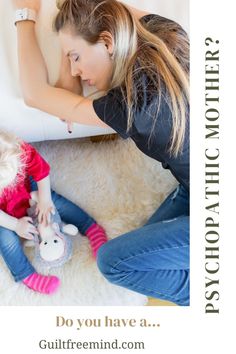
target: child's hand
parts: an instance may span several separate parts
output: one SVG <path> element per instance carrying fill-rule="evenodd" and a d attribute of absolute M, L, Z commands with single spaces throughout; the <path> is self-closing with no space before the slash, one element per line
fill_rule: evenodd
<path fill-rule="evenodd" d="M 51 215 L 51 213 L 54 213 L 54 206 L 52 200 L 39 200 L 37 206 L 36 211 L 36 215 L 38 215 L 38 222 L 41 223 L 46 226 L 50 223 Z"/>
<path fill-rule="evenodd" d="M 23 217 L 19 219 L 18 220 L 16 225 L 15 232 L 21 237 L 30 240 L 34 239 L 33 234 L 39 234 L 37 230 L 33 224 L 32 223 L 32 218 L 28 217 Z"/>

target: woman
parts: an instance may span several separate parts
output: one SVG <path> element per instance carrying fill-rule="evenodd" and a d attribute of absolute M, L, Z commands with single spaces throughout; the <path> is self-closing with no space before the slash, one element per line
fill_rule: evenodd
<path fill-rule="evenodd" d="M 101 247 L 98 253 L 98 267 L 107 279 L 113 283 L 146 295 L 171 301 L 181 305 L 189 305 L 189 139 L 188 116 L 188 38 L 182 28 L 174 22 L 157 15 L 151 15 L 127 6 L 115 0 L 64 0 L 54 23 L 54 28 L 58 32 L 63 51 L 62 67 L 60 79 L 55 88 L 49 85 L 46 67 L 36 39 L 34 27 L 35 18 L 21 20 L 17 17 L 18 52 L 21 81 L 25 102 L 29 105 L 45 111 L 69 122 L 76 122 L 87 125 L 110 126 L 124 138 L 130 137 L 141 151 L 162 163 L 164 168 L 169 168 L 181 185 L 171 194 L 143 227 L 116 238 Z M 101 93 L 101 97 L 94 100 L 78 95 L 78 78 L 89 86 L 93 86 Z M 32 17 L 39 9 L 40 1 L 12 0 L 16 8 L 29 8 L 34 10 Z M 69 79 L 68 70 L 70 64 L 72 79 Z"/>

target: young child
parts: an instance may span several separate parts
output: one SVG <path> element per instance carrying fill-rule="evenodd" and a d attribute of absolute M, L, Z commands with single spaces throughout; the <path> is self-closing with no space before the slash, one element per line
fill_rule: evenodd
<path fill-rule="evenodd" d="M 29 206 L 31 187 L 30 179 L 36 182 L 38 190 L 38 219 L 40 223 L 47 223 L 55 205 L 63 221 L 77 226 L 80 232 L 88 237 L 91 245 L 93 255 L 96 257 L 99 247 L 107 241 L 107 237 L 105 231 L 84 211 L 79 207 L 60 195 L 50 189 L 50 182 L 49 175 L 50 167 L 47 163 L 32 146 L 22 141 L 11 134 L 0 130 L 0 252 L 15 281 L 20 281 L 31 289 L 44 294 L 50 294 L 56 291 L 61 281 L 55 276 L 47 276 L 37 273 L 25 255 L 19 238 L 32 239 L 38 232 L 32 223 L 32 219 L 27 216 L 27 209 Z"/>

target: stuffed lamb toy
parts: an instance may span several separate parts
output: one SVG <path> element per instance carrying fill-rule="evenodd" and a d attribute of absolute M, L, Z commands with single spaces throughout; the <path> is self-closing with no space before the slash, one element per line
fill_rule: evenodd
<path fill-rule="evenodd" d="M 51 219 L 48 225 L 39 224 L 37 217 L 35 214 L 38 199 L 36 190 L 35 192 L 31 192 L 30 208 L 27 211 L 28 215 L 32 218 L 34 224 L 39 231 L 39 235 L 35 235 L 34 241 L 27 241 L 26 247 L 35 246 L 35 255 L 36 261 L 40 263 L 42 266 L 46 266 L 48 268 L 57 267 L 62 265 L 71 258 L 73 249 L 72 244 L 72 240 L 71 236 L 75 236 L 78 232 L 78 228 L 73 225 L 63 225 L 61 218 L 56 209 L 54 214 L 51 214 Z"/>

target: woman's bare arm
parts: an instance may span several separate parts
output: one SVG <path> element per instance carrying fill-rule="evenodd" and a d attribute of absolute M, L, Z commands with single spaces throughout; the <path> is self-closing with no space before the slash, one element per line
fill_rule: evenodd
<path fill-rule="evenodd" d="M 130 11 L 137 19 L 139 19 L 146 15 L 150 14 L 150 12 L 145 11 L 132 7 L 131 6 L 126 4 L 125 2 L 121 1 Z"/>
<path fill-rule="evenodd" d="M 76 94 L 61 81 L 59 80 L 55 87 L 50 86 L 48 79 L 48 74 L 45 62 L 39 47 L 35 33 L 35 26 L 33 22 L 29 21 L 17 22 L 18 50 L 18 54 L 20 77 L 24 100 L 26 104 L 44 111 L 68 122 L 76 122 L 81 124 L 101 126 L 102 127 L 108 127 L 103 121 L 98 118 L 93 108 L 92 99 L 85 98 L 78 94 Z M 148 13 L 146 12 L 129 7 L 134 14 L 139 18 Z M 22 1 L 12 1 L 19 5 L 26 2 Z"/>
<path fill-rule="evenodd" d="M 108 127 L 103 121 L 98 118 L 93 108 L 92 100 L 73 93 L 64 89 L 50 86 L 48 79 L 48 74 L 45 62 L 39 47 L 36 36 L 34 23 L 30 21 L 17 22 L 18 50 L 18 56 L 20 76 L 21 83 L 24 99 L 27 105 L 39 109 L 56 116 L 69 122 L 76 122 L 81 124 L 101 126 L 102 127 Z"/>

